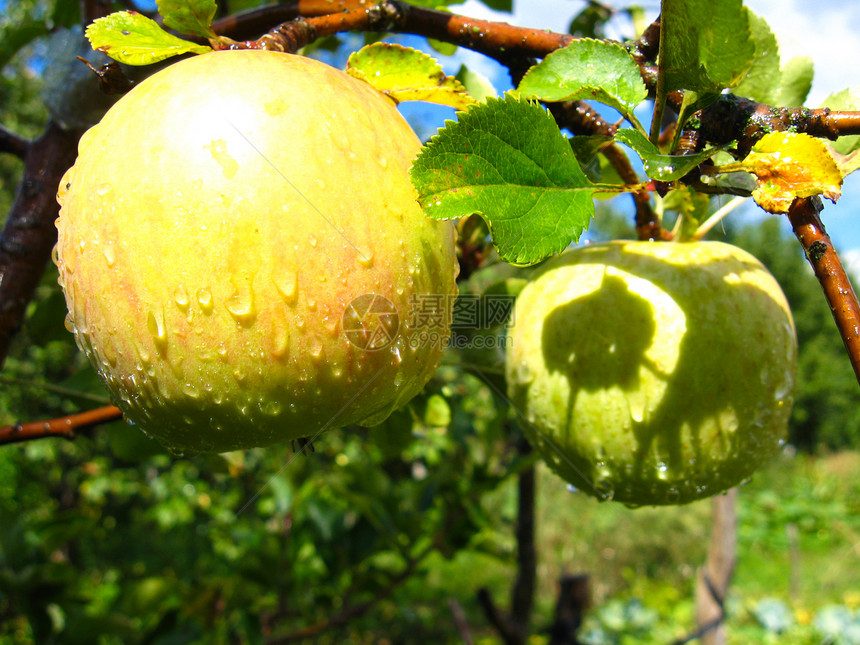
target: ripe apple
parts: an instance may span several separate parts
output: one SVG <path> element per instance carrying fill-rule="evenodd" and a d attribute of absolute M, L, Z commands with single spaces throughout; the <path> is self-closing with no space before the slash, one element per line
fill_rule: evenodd
<path fill-rule="evenodd" d="M 283 442 L 354 423 L 377 424 L 421 390 L 435 370 L 448 332 L 457 271 L 453 226 L 423 216 L 407 171 L 421 144 L 390 100 L 367 84 L 319 62 L 300 56 L 264 51 L 223 51 L 185 59 L 148 78 L 123 98 L 81 139 L 77 161 L 61 181 L 56 261 L 69 310 L 68 325 L 126 417 L 175 451 L 224 451 Z"/>
<path fill-rule="evenodd" d="M 519 296 L 513 312 L 506 368 L 509 395 L 524 417 L 523 427 L 530 441 L 556 473 L 587 494 L 632 505 L 683 503 L 719 493 L 743 481 L 777 449 L 785 434 L 793 396 L 797 349 L 793 320 L 781 288 L 757 259 L 740 249 L 720 242 L 614 242 L 578 248 L 549 262 Z"/>

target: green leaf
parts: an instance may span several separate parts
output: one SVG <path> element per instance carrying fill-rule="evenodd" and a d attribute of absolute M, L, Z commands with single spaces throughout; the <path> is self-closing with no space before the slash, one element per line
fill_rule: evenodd
<path fill-rule="evenodd" d="M 846 110 L 853 111 L 860 110 L 860 88 L 847 88 L 841 91 L 830 94 L 823 102 L 821 107 L 825 107 L 835 110 Z M 829 143 L 830 147 L 841 155 L 848 155 L 852 152 L 860 148 L 860 135 L 854 135 L 850 136 L 844 136 L 835 141 Z"/>
<path fill-rule="evenodd" d="M 102 51 L 119 62 L 131 65 L 145 65 L 157 62 L 176 55 L 187 53 L 204 53 L 211 51 L 210 47 L 201 45 L 181 39 L 166 32 L 154 21 L 139 13 L 130 11 L 121 11 L 96 20 L 87 27 L 86 35 L 94 49 Z"/>
<path fill-rule="evenodd" d="M 661 154 L 656 146 L 652 143 L 638 130 L 630 129 L 623 129 L 616 133 L 616 140 L 634 149 L 643 160 L 645 172 L 649 178 L 661 181 L 673 181 L 681 178 L 694 168 L 714 154 L 715 149 L 709 149 L 696 154 L 679 156 Z"/>
<path fill-rule="evenodd" d="M 775 103 L 781 80 L 779 47 L 776 39 L 767 22 L 745 7 L 749 21 L 750 32 L 755 51 L 752 65 L 740 83 L 734 88 L 733 93 L 757 101 L 771 104 Z"/>
<path fill-rule="evenodd" d="M 470 69 L 464 64 L 462 64 L 456 75 L 456 79 L 463 85 L 468 94 L 478 101 L 481 101 L 488 97 L 497 97 L 497 92 L 491 81 L 481 74 Z"/>
<path fill-rule="evenodd" d="M 502 99 L 490 99 L 459 114 L 459 122 L 449 122 L 419 154 L 411 170 L 412 180 L 419 194 L 419 201 L 427 214 L 438 219 L 452 219 L 478 213 L 487 221 L 500 257 L 511 263 L 521 265 L 533 264 L 563 250 L 585 230 L 594 212 L 592 194 L 598 188 L 589 182 L 578 164 L 567 140 L 559 131 L 554 119 L 540 106 L 508 95 Z"/>
<path fill-rule="evenodd" d="M 158 11 L 163 18 L 166 26 L 180 33 L 210 38 L 216 37 L 211 25 L 217 9 L 216 0 L 157 0 Z"/>
<path fill-rule="evenodd" d="M 430 56 L 418 50 L 390 43 L 373 43 L 350 55 L 347 65 L 347 73 L 367 82 L 396 102 L 421 100 L 462 109 L 476 102 L 466 92 L 462 84 L 452 76 L 446 76 L 440 65 Z"/>
<path fill-rule="evenodd" d="M 708 195 L 696 191 L 688 186 L 683 186 L 675 190 L 670 191 L 663 200 L 663 209 L 678 211 L 680 219 L 676 236 L 679 241 L 683 241 L 693 239 L 699 226 L 707 217 L 710 203 Z"/>
<path fill-rule="evenodd" d="M 743 9 L 742 0 L 662 0 L 661 56 L 660 73 L 665 75 L 666 91 L 689 89 L 701 92 L 717 91 L 737 85 L 752 64 L 755 54 L 755 46 L 751 36 L 748 15 Z"/>
<path fill-rule="evenodd" d="M 523 97 L 533 97 L 546 101 L 560 101 L 590 99 L 598 101 L 614 108 L 629 118 L 638 104 L 647 98 L 647 88 L 642 80 L 640 71 L 632 57 L 621 45 L 589 39 L 579 39 L 567 46 L 548 55 L 538 64 L 531 68 L 521 81 L 517 90 Z"/>
<path fill-rule="evenodd" d="M 779 89 L 774 100 L 774 104 L 783 107 L 798 107 L 803 105 L 810 91 L 814 74 L 814 65 L 812 59 L 807 57 L 793 57 L 782 70 Z"/>
<path fill-rule="evenodd" d="M 445 56 L 453 56 L 459 50 L 457 45 L 440 40 L 428 38 L 427 41 L 430 46 L 438 53 Z"/>

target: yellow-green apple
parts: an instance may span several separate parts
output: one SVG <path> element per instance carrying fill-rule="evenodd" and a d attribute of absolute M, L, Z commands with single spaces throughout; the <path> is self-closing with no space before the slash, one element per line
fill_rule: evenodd
<path fill-rule="evenodd" d="M 683 503 L 716 494 L 741 482 L 777 450 L 784 437 L 792 404 L 797 352 L 795 331 L 789 307 L 778 284 L 757 259 L 739 248 L 718 242 L 614 242 L 581 247 L 550 261 L 519 295 L 513 314 L 506 370 L 510 397 L 524 417 L 523 426 L 529 439 L 555 472 L 581 490 L 602 499 L 613 499 L 632 505 Z"/>
<path fill-rule="evenodd" d="M 435 370 L 448 332 L 457 271 L 453 226 L 423 216 L 407 171 L 421 144 L 391 101 L 367 84 L 307 57 L 264 51 L 223 51 L 185 59 L 148 78 L 123 98 L 81 139 L 77 161 L 61 181 L 56 261 L 69 310 L 68 324 L 125 416 L 175 451 L 222 451 L 283 442 L 354 423 L 375 425 L 421 390 Z"/>

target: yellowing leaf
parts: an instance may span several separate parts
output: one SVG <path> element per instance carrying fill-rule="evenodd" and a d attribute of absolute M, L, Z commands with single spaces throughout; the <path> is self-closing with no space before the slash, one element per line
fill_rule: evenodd
<path fill-rule="evenodd" d="M 85 34 L 94 49 L 102 51 L 115 60 L 130 65 L 148 65 L 173 56 L 190 52 L 197 53 L 205 53 L 211 51 L 210 47 L 181 39 L 163 30 L 156 22 L 141 14 L 133 11 L 120 11 L 96 20 L 87 27 Z"/>
<path fill-rule="evenodd" d="M 463 85 L 454 77 L 445 75 L 441 67 L 432 57 L 415 49 L 387 43 L 373 43 L 350 55 L 347 65 L 347 73 L 369 83 L 388 96 L 397 103 L 405 101 L 424 101 L 445 105 L 459 109 L 464 109 L 478 102 L 467 94 Z"/>
<path fill-rule="evenodd" d="M 753 191 L 753 198 L 760 207 L 771 213 L 786 213 L 794 198 L 821 195 L 834 202 L 841 196 L 842 174 L 835 160 L 823 142 L 807 134 L 781 132 L 767 134 L 757 143 L 743 161 L 718 168 L 720 173 L 744 171 L 756 174 L 758 187 Z"/>
<path fill-rule="evenodd" d="M 860 168 L 860 149 L 856 149 L 847 154 L 842 154 L 838 152 L 833 148 L 832 143 L 827 144 L 828 149 L 835 160 L 843 178 Z"/>

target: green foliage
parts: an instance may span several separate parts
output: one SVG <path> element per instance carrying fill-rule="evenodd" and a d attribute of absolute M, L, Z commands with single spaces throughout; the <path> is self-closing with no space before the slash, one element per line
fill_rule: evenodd
<path fill-rule="evenodd" d="M 581 39 L 573 42 L 565 48 L 553 52 L 528 71 L 518 86 L 518 91 L 522 96 L 555 102 L 573 100 L 593 99 L 616 109 L 628 119 L 636 121 L 633 112 L 637 105 L 647 98 L 647 90 L 638 67 L 632 57 L 621 45 L 588 39 Z"/>
<path fill-rule="evenodd" d="M 561 251 L 572 241 L 578 240 L 593 213 L 592 195 L 595 189 L 582 171 L 566 140 L 549 114 L 539 105 L 508 96 L 503 99 L 491 99 L 460 114 L 457 122 L 451 122 L 433 138 L 416 159 L 411 172 L 421 203 L 428 215 L 440 219 L 451 219 L 474 213 L 480 214 L 488 223 L 500 256 L 512 264 L 532 264 Z"/>
<path fill-rule="evenodd" d="M 643 161 L 645 171 L 649 178 L 664 181 L 673 181 L 687 174 L 706 159 L 713 155 L 715 151 L 711 149 L 688 155 L 676 156 L 661 154 L 656 146 L 647 139 L 639 130 L 625 129 L 616 132 L 616 139 L 632 148 L 639 154 Z"/>
<path fill-rule="evenodd" d="M 702 92 L 716 91 L 736 85 L 753 63 L 756 47 L 751 37 L 748 15 L 743 8 L 741 0 L 724 0 L 718 3 L 708 0 L 662 0 L 661 55 L 660 67 L 665 76 L 665 90 L 669 92 L 679 89 L 687 89 Z"/>

